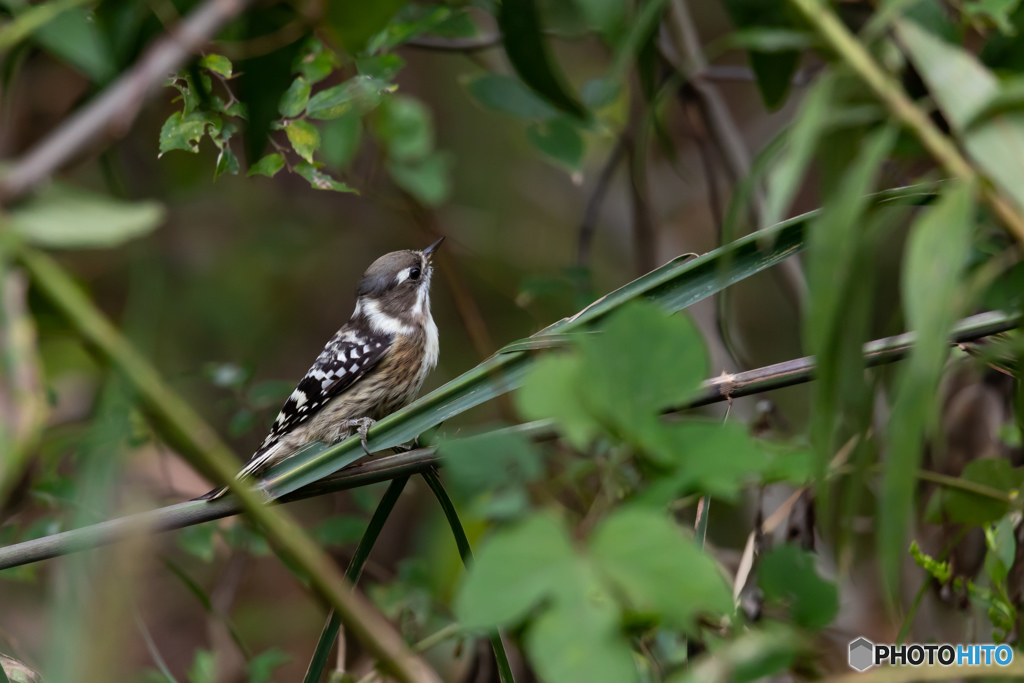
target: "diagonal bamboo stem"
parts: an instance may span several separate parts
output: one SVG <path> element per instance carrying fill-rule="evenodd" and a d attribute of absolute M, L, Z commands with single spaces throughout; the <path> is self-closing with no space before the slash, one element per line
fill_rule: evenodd
<path fill-rule="evenodd" d="M 171 506 L 0 548 L 0 570 L 32 563 L 119 542 L 136 535 L 160 533 L 238 514 L 243 509 L 232 497 L 213 501 L 191 501 Z M 281 504 L 421 473 L 442 463 L 434 448 L 422 448 L 353 465 L 280 499 Z M 675 408 L 672 412 L 813 381 L 816 367 L 814 357 L 805 357 L 745 372 L 706 380 L 696 398 Z M 1020 323 L 1020 314 L 989 312 L 966 318 L 955 326 L 951 339 L 954 344 L 975 340 L 1017 328 Z M 908 355 L 913 345 L 915 335 L 907 333 L 870 342 L 864 346 L 865 366 L 875 366 L 899 361 Z M 540 421 L 511 428 L 536 440 L 551 439 L 557 434 L 551 422 Z M 947 481 L 941 481 L 941 485 L 952 485 Z"/>

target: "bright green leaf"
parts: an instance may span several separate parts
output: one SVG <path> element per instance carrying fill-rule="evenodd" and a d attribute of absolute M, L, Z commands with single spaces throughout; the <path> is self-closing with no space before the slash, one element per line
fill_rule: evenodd
<path fill-rule="evenodd" d="M 285 166 L 285 161 L 282 155 L 278 153 L 273 153 L 265 156 L 261 159 L 249 169 L 247 176 L 262 175 L 272 178 Z"/>
<path fill-rule="evenodd" d="M 295 152 L 309 163 L 313 163 L 313 155 L 320 145 L 320 137 L 317 128 L 305 120 L 295 119 L 287 122 L 285 129 L 286 134 Z"/>
<path fill-rule="evenodd" d="M 220 131 L 220 118 L 194 110 L 189 115 L 184 115 L 180 112 L 173 113 L 165 122 L 161 130 L 159 139 L 160 155 L 172 150 L 178 149 L 198 154 L 198 142 L 202 139 L 208 128 Z"/>
<path fill-rule="evenodd" d="M 311 84 L 301 76 L 297 76 L 291 85 L 282 97 L 279 107 L 281 115 L 289 118 L 299 116 L 305 109 L 310 98 L 311 90 Z"/>
<path fill-rule="evenodd" d="M 356 65 L 358 72 L 362 75 L 383 81 L 391 81 L 405 65 L 406 61 L 396 54 L 388 53 L 378 55 L 371 57 L 362 57 L 356 59 Z"/>
<path fill-rule="evenodd" d="M 226 144 L 221 150 L 216 163 L 214 177 L 215 179 L 224 174 L 238 175 L 239 169 L 239 163 L 237 158 L 229 147 Z"/>
<path fill-rule="evenodd" d="M 228 79 L 232 78 L 232 63 L 228 58 L 218 54 L 210 54 L 203 57 L 199 60 L 199 65 Z"/>
<path fill-rule="evenodd" d="M 358 192 L 343 182 L 338 181 L 330 176 L 320 171 L 316 165 L 303 162 L 296 165 L 294 171 L 308 181 L 313 188 L 323 190 L 328 190 L 340 192 Z"/>
<path fill-rule="evenodd" d="M 310 99 L 306 108 L 307 115 L 314 119 L 334 119 L 352 111 L 365 114 L 377 107 L 383 100 L 386 95 L 394 92 L 398 86 L 367 76 L 356 76 L 343 83 L 319 92 Z"/>

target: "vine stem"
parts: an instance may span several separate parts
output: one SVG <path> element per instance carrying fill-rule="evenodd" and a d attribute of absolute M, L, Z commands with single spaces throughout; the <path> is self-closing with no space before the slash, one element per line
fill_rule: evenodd
<path fill-rule="evenodd" d="M 850 32 L 833 11 L 817 0 L 790 0 L 828 44 L 887 107 L 892 115 L 913 132 L 924 147 L 946 170 L 950 175 L 966 182 L 976 181 L 980 174 L 961 153 L 951 138 L 942 133 L 924 110 L 916 106 L 897 81 L 886 73 L 854 35 Z M 993 187 L 987 183 L 981 183 L 981 194 L 1019 241 L 1024 243 L 1024 215 Z"/>

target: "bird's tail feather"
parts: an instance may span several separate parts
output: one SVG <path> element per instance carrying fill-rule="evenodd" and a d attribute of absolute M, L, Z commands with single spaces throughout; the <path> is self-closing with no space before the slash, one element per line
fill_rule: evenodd
<path fill-rule="evenodd" d="M 269 467 L 272 463 L 272 454 L 277 451 L 275 443 L 269 447 L 257 451 L 236 476 L 237 479 L 246 476 L 254 478 Z M 228 492 L 228 487 L 218 487 L 196 498 L 192 499 L 193 501 L 204 500 L 210 501 L 218 499 L 224 496 Z"/>

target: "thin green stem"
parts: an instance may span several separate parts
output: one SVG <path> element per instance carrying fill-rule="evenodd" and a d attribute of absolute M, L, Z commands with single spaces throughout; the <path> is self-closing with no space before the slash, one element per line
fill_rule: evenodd
<path fill-rule="evenodd" d="M 434 469 L 429 469 L 422 472 L 422 476 L 439 502 L 451 529 L 457 546 L 464 565 L 467 569 L 473 560 L 471 547 L 463 526 L 453 503 L 448 495 Z M 490 634 L 490 639 L 496 660 L 499 676 L 501 683 L 515 683 L 508 658 L 502 640 L 500 632 L 496 631 Z"/>
<path fill-rule="evenodd" d="M 358 544 L 346 570 L 346 579 L 354 586 L 358 583 L 360 576 L 371 551 L 406 484 L 410 477 L 404 476 L 393 479 L 380 501 L 367 527 Z M 332 648 L 340 630 L 341 621 L 336 611 L 332 609 L 317 644 L 304 678 L 304 683 L 315 683 L 320 680 Z"/>

